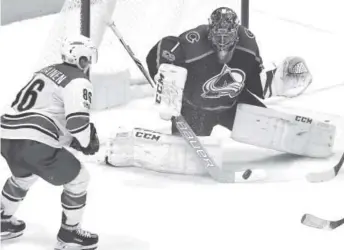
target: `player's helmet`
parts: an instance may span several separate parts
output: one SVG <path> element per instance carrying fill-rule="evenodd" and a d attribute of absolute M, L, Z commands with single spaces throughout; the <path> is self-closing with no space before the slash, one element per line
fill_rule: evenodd
<path fill-rule="evenodd" d="M 216 50 L 220 52 L 230 52 L 234 50 L 235 46 L 239 40 L 238 36 L 239 20 L 237 14 L 231 9 L 227 7 L 220 7 L 213 11 L 209 20 L 209 35 L 208 37 L 211 41 Z"/>
<path fill-rule="evenodd" d="M 66 63 L 70 64 L 75 65 L 86 72 L 89 67 L 90 63 L 96 63 L 98 59 L 98 53 L 97 49 L 91 40 L 91 39 L 81 35 L 74 37 L 68 37 L 62 42 L 62 46 L 61 50 L 62 60 Z"/>

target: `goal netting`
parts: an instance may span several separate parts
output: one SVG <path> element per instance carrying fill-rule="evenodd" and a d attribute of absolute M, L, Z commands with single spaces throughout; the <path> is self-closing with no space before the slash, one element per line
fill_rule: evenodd
<path fill-rule="evenodd" d="M 114 35 L 106 25 L 111 20 L 113 20 L 125 39 L 139 59 L 145 64 L 145 58 L 149 50 L 158 40 L 167 35 L 177 35 L 186 30 L 201 24 L 207 23 L 209 16 L 214 9 L 221 6 L 227 6 L 232 8 L 240 14 L 240 4 L 241 0 L 214 0 L 210 1 L 188 0 L 91 0 L 91 8 L 90 29 L 91 37 L 95 43 L 99 48 L 99 63 L 92 68 L 92 72 L 97 71 L 105 74 L 119 71 L 129 69 L 132 78 L 142 78 L 141 74 L 132 61 L 127 53 Z M 63 38 L 67 36 L 80 33 L 81 23 L 80 10 L 81 0 L 66 0 L 61 12 L 57 16 L 36 68 L 44 67 L 49 64 L 60 62 L 60 55 L 59 51 Z"/>

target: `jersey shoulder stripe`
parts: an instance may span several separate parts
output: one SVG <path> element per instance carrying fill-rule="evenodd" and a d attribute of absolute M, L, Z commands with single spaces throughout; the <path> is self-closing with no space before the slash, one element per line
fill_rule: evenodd
<path fill-rule="evenodd" d="M 243 26 L 239 26 L 238 34 L 239 38 L 239 41 L 236 47 L 236 49 L 252 55 L 255 57 L 256 61 L 260 62 L 261 60 L 259 53 L 259 49 L 254 35 L 250 30 Z"/>
<path fill-rule="evenodd" d="M 208 36 L 209 26 L 207 25 L 201 25 L 197 27 L 184 32 L 179 37 L 185 53 L 185 62 L 188 63 L 194 62 L 214 53 L 214 49 L 209 41 Z"/>

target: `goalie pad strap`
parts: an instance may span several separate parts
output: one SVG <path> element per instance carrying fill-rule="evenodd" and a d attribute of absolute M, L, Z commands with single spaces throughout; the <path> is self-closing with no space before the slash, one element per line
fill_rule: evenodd
<path fill-rule="evenodd" d="M 274 75 L 277 69 L 273 69 L 275 70 L 272 70 L 265 72 L 266 76 L 265 87 L 264 86 L 263 96 L 266 98 L 268 98 L 272 96 L 273 94 L 271 85 L 272 85 Z M 269 91 L 269 95 L 268 93 Z"/>

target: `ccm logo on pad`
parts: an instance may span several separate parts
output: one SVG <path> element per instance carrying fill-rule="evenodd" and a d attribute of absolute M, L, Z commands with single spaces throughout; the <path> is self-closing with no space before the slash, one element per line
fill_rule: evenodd
<path fill-rule="evenodd" d="M 295 119 L 296 121 L 304 123 L 308 123 L 311 124 L 312 123 L 312 119 L 305 117 L 300 116 L 296 116 Z"/>
<path fill-rule="evenodd" d="M 143 138 L 145 139 L 158 141 L 160 138 L 160 136 L 150 133 L 146 132 L 136 132 L 135 136 L 139 138 Z"/>

